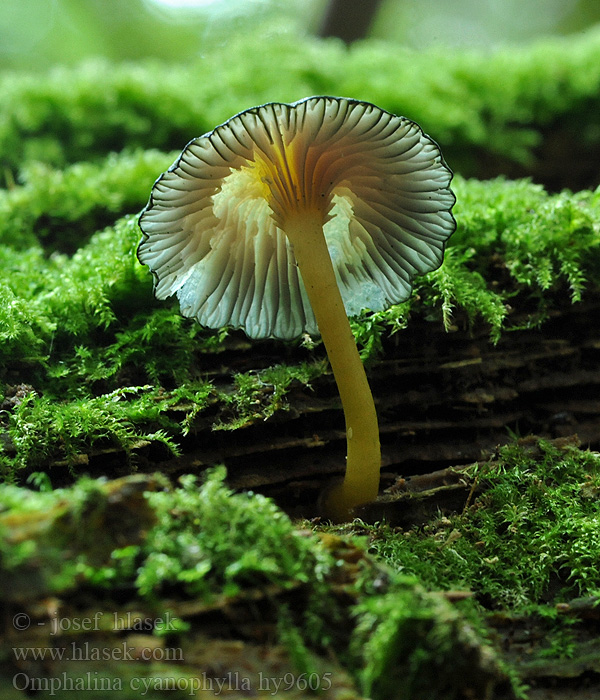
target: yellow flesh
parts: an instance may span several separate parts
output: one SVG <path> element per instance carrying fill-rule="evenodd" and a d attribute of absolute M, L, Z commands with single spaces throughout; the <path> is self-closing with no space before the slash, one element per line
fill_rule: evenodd
<path fill-rule="evenodd" d="M 335 277 L 333 267 L 322 230 L 323 214 L 318 211 L 307 211 L 292 214 L 286 218 L 284 230 L 293 246 L 295 255 L 313 311 L 315 315 L 339 391 L 346 421 L 347 451 L 346 474 L 342 485 L 331 491 L 325 504 L 327 516 L 335 520 L 343 520 L 355 506 L 375 499 L 378 493 L 381 461 L 378 424 L 374 403 L 363 365 L 358 352 Z"/>
<path fill-rule="evenodd" d="M 378 493 L 381 461 L 378 424 L 374 403 L 362 361 L 358 352 L 335 276 L 323 229 L 331 199 L 322 191 L 319 175 L 328 159 L 321 160 L 321 168 L 313 168 L 309 181 L 298 165 L 298 140 L 292 139 L 288 144 L 282 139 L 274 148 L 268 160 L 255 153 L 255 175 L 261 181 L 265 197 L 274 211 L 281 227 L 292 244 L 295 258 L 325 346 L 340 396 L 346 422 L 347 458 L 344 482 L 326 494 L 325 514 L 335 520 L 346 520 L 355 506 L 375 499 Z"/>

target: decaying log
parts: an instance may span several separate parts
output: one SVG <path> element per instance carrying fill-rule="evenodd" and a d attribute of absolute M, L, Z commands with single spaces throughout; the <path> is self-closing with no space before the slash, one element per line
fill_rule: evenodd
<path fill-rule="evenodd" d="M 407 329 L 386 340 L 383 357 L 370 366 L 369 375 L 380 420 L 383 466 L 382 488 L 390 487 L 397 479 L 483 460 L 513 436 L 533 434 L 550 439 L 577 433 L 583 446 L 600 449 L 600 323 L 600 300 L 596 297 L 572 306 L 568 300 L 539 327 L 505 332 L 497 345 L 491 344 L 487 327 L 470 328 L 457 317 L 456 330 L 446 333 L 440 321 L 411 320 Z M 257 490 L 273 495 L 285 508 L 300 506 L 305 516 L 315 515 L 317 498 L 325 482 L 343 472 L 345 449 L 344 421 L 333 377 L 327 373 L 312 382 L 310 388 L 297 383 L 286 396 L 287 410 L 280 410 L 266 422 L 259 418 L 232 432 L 213 429 L 221 416 L 209 411 L 198 416 L 189 435 L 181 441 L 182 455 L 175 458 L 155 446 L 141 443 L 134 453 L 137 470 L 147 472 L 161 471 L 173 479 L 184 473 L 199 473 L 214 464 L 226 464 L 232 487 Z M 221 387 L 231 385 L 233 374 L 307 358 L 307 350 L 287 348 L 275 342 L 252 343 L 233 333 L 226 351 L 202 358 L 202 370 Z M 82 456 L 82 469 L 94 476 L 127 474 L 131 467 L 123 454 L 111 448 Z M 65 464 L 55 464 L 50 475 L 54 484 L 70 477 Z M 526 326 L 526 318 L 513 317 L 512 327 Z M 185 406 L 173 411 L 173 418 L 182 419 Z M 273 390 L 265 385 L 265 394 Z"/>
<path fill-rule="evenodd" d="M 564 626 L 568 641 L 572 646 L 571 650 L 565 648 L 562 654 L 557 650 L 549 649 L 548 641 L 552 627 L 558 623 L 550 618 L 523 613 L 500 612 L 487 617 L 488 624 L 495 630 L 503 650 L 503 657 L 530 687 L 528 695 L 529 700 L 566 700 L 577 697 L 586 700 L 600 697 L 600 640 L 598 636 L 598 622 L 600 614 L 599 600 L 596 596 L 557 605 L 558 622 Z M 549 652 L 545 658 L 544 651 Z"/>

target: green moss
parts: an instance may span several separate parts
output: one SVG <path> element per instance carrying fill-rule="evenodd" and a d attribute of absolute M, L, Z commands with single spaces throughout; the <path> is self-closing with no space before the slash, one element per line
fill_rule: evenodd
<path fill-rule="evenodd" d="M 110 555 L 115 546 L 116 536 L 122 543 L 139 541 L 144 530 L 154 522 L 154 515 L 143 498 L 143 489 L 151 486 L 148 477 L 131 477 L 126 481 L 116 480 L 112 482 L 82 478 L 71 488 L 37 492 L 4 484 L 0 491 L 0 567 L 4 584 L 1 596 L 3 600 L 22 602 L 42 597 L 53 591 L 62 593 L 75 587 L 85 576 L 85 572 L 92 567 L 100 567 Z"/>
<path fill-rule="evenodd" d="M 48 336 L 53 331 L 52 324 L 47 319 L 38 316 L 32 308 L 28 300 L 18 296 L 5 281 L 0 281 L 0 304 L 2 319 L 0 327 L 0 345 L 2 353 L 7 360 L 18 357 L 22 365 L 40 365 L 46 361 L 44 335 Z"/>
<path fill-rule="evenodd" d="M 455 314 L 464 316 L 470 324 L 483 323 L 488 325 L 491 339 L 495 343 L 504 331 L 541 324 L 567 290 L 573 304 L 580 301 L 587 290 L 597 291 L 600 278 L 600 190 L 550 195 L 540 186 L 525 180 L 511 181 L 500 178 L 489 181 L 465 180 L 457 175 L 452 184 L 458 200 L 454 210 L 458 228 L 450 241 L 443 264 L 439 269 L 415 280 L 411 301 L 382 312 L 363 314 L 352 327 L 368 357 L 380 350 L 385 335 L 405 329 L 411 315 L 419 314 L 430 320 L 441 320 L 447 330 L 453 326 Z M 520 310 L 519 321 L 513 322 L 510 315 Z"/>
<path fill-rule="evenodd" d="M 0 462 L 5 478 L 13 479 L 20 469 L 46 468 L 54 462 L 65 461 L 72 470 L 82 463 L 79 458 L 94 448 L 116 447 L 128 454 L 143 441 L 162 443 L 172 452 L 178 454 L 177 444 L 164 430 L 145 430 L 140 426 L 151 424 L 152 417 L 156 420 L 160 411 L 155 390 L 136 388 L 123 388 L 99 397 L 75 400 L 70 402 L 56 402 L 31 392 L 18 404 L 10 416 L 4 457 Z"/>
<path fill-rule="evenodd" d="M 233 391 L 221 394 L 224 402 L 224 413 L 219 422 L 215 424 L 215 429 L 234 430 L 254 420 L 267 420 L 278 411 L 287 409 L 285 396 L 293 383 L 299 383 L 310 388 L 310 381 L 324 372 L 326 367 L 324 362 L 307 362 L 294 366 L 279 364 L 258 372 L 239 373 L 234 376 Z"/>
<path fill-rule="evenodd" d="M 197 416 L 207 409 L 220 405 L 218 417 L 214 421 L 214 429 L 234 430 L 256 420 L 266 420 L 276 412 L 289 408 L 284 397 L 293 384 L 299 382 L 309 386 L 310 379 L 323 373 L 323 362 L 296 365 L 279 365 L 260 371 L 236 375 L 233 390 L 219 389 L 204 380 L 187 380 L 167 392 L 163 387 L 153 385 L 122 387 L 98 396 L 61 400 L 57 397 L 39 396 L 30 386 L 25 396 L 16 401 L 8 419 L 0 463 L 0 469 L 5 479 L 14 480 L 21 470 L 44 469 L 57 462 L 65 462 L 74 472 L 87 463 L 86 454 L 105 448 L 115 448 L 124 452 L 130 461 L 130 468 L 135 469 L 135 457 L 131 455 L 133 449 L 149 442 L 162 443 L 174 455 L 179 454 L 178 439 L 189 433 Z M 76 352 L 81 363 L 77 370 L 82 382 L 100 378 L 93 371 L 86 376 L 86 353 L 80 347 Z"/>
<path fill-rule="evenodd" d="M 140 234 L 135 217 L 130 216 L 95 234 L 71 256 L 55 253 L 48 257 L 39 244 L 22 251 L 0 244 L 0 262 L 10 273 L 0 284 L 0 375 L 7 385 L 26 383 L 42 397 L 28 417 L 40 424 L 22 420 L 17 412 L 10 420 L 10 434 L 20 457 L 9 456 L 5 472 L 10 474 L 15 464 L 39 468 L 45 456 L 66 459 L 85 443 L 82 430 L 86 420 L 63 419 L 63 426 L 78 426 L 67 440 L 65 431 L 50 429 L 46 417 L 56 408 L 59 414 L 79 415 L 82 410 L 100 411 L 106 418 L 86 442 L 93 445 L 114 417 L 112 393 L 126 386 L 141 396 L 181 391 L 192 396 L 201 380 L 202 356 L 226 348 L 228 332 L 204 330 L 192 320 L 181 318 L 175 301 L 158 302 L 153 298 L 151 275 L 138 263 L 135 253 Z M 406 328 L 411 317 L 420 316 L 452 328 L 457 316 L 472 324 L 487 324 L 492 342 L 507 330 L 540 324 L 557 304 L 564 304 L 565 291 L 575 304 L 587 293 L 597 291 L 600 274 L 600 192 L 547 194 L 540 186 L 524 181 L 477 181 L 454 178 L 458 201 L 455 211 L 459 226 L 440 269 L 416 280 L 412 300 L 378 313 L 365 312 L 352 323 L 363 357 L 373 359 L 381 350 L 387 337 Z M 215 427 L 234 429 L 256 419 L 265 420 L 286 406 L 284 396 L 295 383 L 307 385 L 326 370 L 321 347 L 305 347 L 307 360 L 234 375 L 231 387 L 211 390 L 211 401 L 202 400 L 186 413 L 186 426 L 209 405 L 216 412 Z M 119 416 L 111 435 L 122 436 L 125 423 L 132 438 L 115 437 L 118 445 L 130 445 L 138 437 L 166 429 L 169 440 L 178 438 L 182 426 L 165 415 L 174 407 L 169 401 L 155 401 L 153 411 L 140 411 L 136 401 L 120 401 Z M 72 176 L 62 181 L 61 192 L 71 201 L 87 199 L 87 185 Z M 116 165 L 112 160 L 90 169 L 97 181 L 109 181 Z M 31 440 L 18 432 L 24 428 L 39 440 L 37 449 L 25 448 Z M 141 162 L 133 157 L 130 172 L 136 172 Z M 39 216 L 51 216 L 52 198 L 47 212 L 38 211 Z"/>
<path fill-rule="evenodd" d="M 431 700 L 458 697 L 465 686 L 477 692 L 492 677 L 499 678 L 497 662 L 456 610 L 439 596 L 425 592 L 414 580 L 378 566 L 361 551 L 334 537 L 320 537 L 306 530 L 297 530 L 289 519 L 270 499 L 251 493 L 234 493 L 224 485 L 224 469 L 213 470 L 201 485 L 194 477 L 184 476 L 179 487 L 145 494 L 156 521 L 144 541 L 105 553 L 108 563 L 100 566 L 90 522 L 111 503 L 106 485 L 86 479 L 68 490 L 27 496 L 27 490 L 8 487 L 0 491 L 0 528 L 6 536 L 0 549 L 0 569 L 5 577 L 20 578 L 24 591 L 29 590 L 26 576 L 37 575 L 36 595 L 60 594 L 83 583 L 88 591 L 101 586 L 104 598 L 112 592 L 135 589 L 138 604 L 168 596 L 171 602 L 192 599 L 209 609 L 263 602 L 279 622 L 276 640 L 286 645 L 298 673 L 316 673 L 315 654 L 327 657 L 333 654 L 354 677 L 364 693 L 375 700 L 426 697 Z M 48 554 L 40 559 L 40 548 L 60 526 L 66 538 L 79 517 L 80 541 L 68 543 L 78 553 L 61 566 Z M 16 521 L 35 524 L 28 547 L 23 548 L 11 525 Z M 467 682 L 456 670 L 457 658 L 473 672 Z M 45 519 L 47 526 L 40 535 L 36 515 Z M 436 682 L 430 683 L 431 664 L 437 669 Z M 62 550 L 58 541 L 49 551 L 58 556 Z M 185 634 L 188 626 L 180 623 L 177 633 Z M 126 480 L 119 487 L 127 494 Z M 293 590 L 293 599 L 284 595 Z"/>
<path fill-rule="evenodd" d="M 0 246 L 0 257 L 11 274 L 0 288 L 6 302 L 2 308 L 1 331 L 6 341 L 0 349 L 0 360 L 5 374 L 14 373 L 49 393 L 64 396 L 89 392 L 99 380 L 110 381 L 105 387 L 110 390 L 120 386 L 126 373 L 139 377 L 142 384 L 160 379 L 166 381 L 174 375 L 181 380 L 194 364 L 194 350 L 214 347 L 214 338 L 223 337 L 218 333 L 204 333 L 195 325 L 182 319 L 174 309 L 159 308 L 153 299 L 151 278 L 136 260 L 135 251 L 140 236 L 135 217 L 121 219 L 115 226 L 97 234 L 71 257 L 55 254 L 47 260 L 39 247 L 23 252 Z"/>
<path fill-rule="evenodd" d="M 408 579 L 404 579 L 404 585 L 395 586 L 388 594 L 365 597 L 356 608 L 357 627 L 351 643 L 357 654 L 362 688 L 367 697 L 382 698 L 407 698 L 422 700 L 465 697 L 468 693 L 475 697 L 484 697 L 485 675 L 481 669 L 493 667 L 494 658 L 490 650 L 479 646 L 477 636 L 471 628 L 465 625 L 463 616 L 440 597 L 425 592 Z M 453 669 L 453 673 L 447 673 L 450 665 Z"/>
<path fill-rule="evenodd" d="M 525 170 L 535 166 L 538 148 L 552 128 L 560 129 L 580 156 L 599 149 L 600 137 L 595 126 L 600 80 L 600 34 L 592 30 L 582 36 L 547 40 L 529 47 L 501 49 L 493 53 L 443 51 L 439 49 L 418 52 L 378 41 L 363 41 L 348 50 L 339 42 L 250 33 L 227 42 L 227 46 L 208 49 L 197 63 L 186 67 L 155 63 L 113 66 L 98 62 L 75 69 L 56 69 L 43 76 L 5 74 L 0 80 L 0 152 L 3 166 L 16 173 L 26 161 L 40 161 L 61 167 L 74 162 L 96 159 L 112 151 L 140 148 L 176 149 L 241 110 L 268 101 L 292 101 L 314 94 L 344 95 L 372 101 L 382 107 L 414 119 L 444 144 L 444 153 L 464 175 L 480 175 L 481 153 Z"/>
<path fill-rule="evenodd" d="M 492 257 L 498 251 L 503 258 L 501 263 L 518 285 L 529 288 L 539 296 L 541 292 L 555 289 L 561 281 L 568 284 L 573 301 L 579 301 L 587 275 L 594 280 L 600 271 L 598 262 L 600 199 L 600 190 L 576 193 L 564 192 L 549 197 L 540 186 L 524 181 L 509 182 L 501 179 L 488 183 L 471 180 L 465 183 L 459 179 L 455 182 L 458 202 L 455 212 L 460 224 L 452 244 L 476 246 L 478 260 L 487 262 L 486 279 L 493 279 L 493 265 L 498 270 L 498 260 Z"/>
<path fill-rule="evenodd" d="M 145 559 L 138 569 L 136 584 L 141 594 L 146 595 L 177 585 L 188 595 L 208 600 L 219 595 L 234 596 L 245 588 L 269 584 L 284 587 L 322 580 L 332 563 L 325 551 L 316 546 L 314 541 L 296 532 L 290 520 L 267 498 L 249 493 L 234 494 L 223 484 L 224 470 L 217 470 L 199 487 L 193 476 L 184 478 L 180 489 L 149 495 L 150 503 L 158 517 L 157 527 L 151 532 L 145 547 Z"/>
<path fill-rule="evenodd" d="M 211 52 L 194 65 L 179 66 L 155 63 L 111 65 L 103 62 L 90 62 L 76 69 L 57 68 L 42 77 L 8 73 L 0 78 L 0 151 L 4 167 L 17 171 L 25 161 L 41 161 L 60 167 L 73 162 L 96 159 L 112 151 L 140 148 L 180 148 L 193 137 L 202 134 L 233 114 L 251 105 L 275 99 L 293 100 L 314 92 L 319 85 L 330 87 L 326 65 L 335 66 L 337 57 L 344 53 L 341 45 L 313 43 L 306 40 L 290 41 L 290 37 L 265 41 L 254 36 Z M 262 50 L 265 60 L 257 65 L 256 49 Z M 271 68 L 275 60 L 282 70 L 274 74 Z"/>
<path fill-rule="evenodd" d="M 120 154 L 111 154 L 98 163 L 80 162 L 60 170 L 37 161 L 25 163 L 20 172 L 20 184 L 0 192 L 0 243 L 22 251 L 42 244 L 47 255 L 53 251 L 73 253 L 84 245 L 93 234 L 124 214 L 138 212 L 147 201 L 149 194 L 148 184 L 172 163 L 176 155 L 150 150 L 140 150 L 133 153 L 127 151 Z"/>
<path fill-rule="evenodd" d="M 503 447 L 492 464 L 467 470 L 466 476 L 484 488 L 463 513 L 436 518 L 421 527 L 405 530 L 378 523 L 369 526 L 359 521 L 333 530 L 347 537 L 354 532 L 355 540 L 404 578 L 414 577 L 428 590 L 464 591 L 473 594 L 456 606 L 485 639 L 487 620 L 500 620 L 500 629 L 514 622 L 515 628 L 535 629 L 544 641 L 533 645 L 526 666 L 548 668 L 548 660 L 579 659 L 592 652 L 578 615 L 561 614 L 561 604 L 569 602 L 575 611 L 579 599 L 591 609 L 600 589 L 600 501 L 600 456 L 595 452 L 531 439 Z M 377 632 L 365 642 L 371 663 L 363 674 L 367 689 L 380 689 L 383 695 L 398 686 L 411 698 L 435 690 L 437 673 L 427 674 L 427 688 L 420 687 L 424 676 L 417 665 L 409 664 L 398 673 L 388 650 L 395 648 L 402 657 L 402 645 L 414 635 L 428 640 L 428 617 L 421 609 L 414 615 L 394 597 L 367 598 L 363 603 L 366 619 L 382 620 Z M 453 632 L 450 624 L 437 642 L 450 645 Z M 385 635 L 385 641 L 378 642 L 379 634 Z"/>
<path fill-rule="evenodd" d="M 365 42 L 352 50 L 344 83 L 347 93 L 382 104 L 392 111 L 406 111 L 406 106 L 411 105 L 410 114 L 450 146 L 453 159 L 459 163 L 461 172 L 474 165 L 468 161 L 476 157 L 477 148 L 503 156 L 512 161 L 532 165 L 534 148 L 542 143 L 544 127 L 570 113 L 579 124 L 588 123 L 588 129 L 580 135 L 589 145 L 598 144 L 589 117 L 590 100 L 600 84 L 600 72 L 596 62 L 599 49 L 598 33 L 592 31 L 584 38 L 547 39 L 519 48 L 513 46 L 483 55 L 477 51 L 450 52 L 446 49 L 415 53 L 401 48 L 392 49 L 383 43 Z M 467 145 L 471 147 L 462 155 L 453 148 Z M 394 84 L 394 75 L 403 78 Z M 385 60 L 385 71 L 380 68 Z"/>
<path fill-rule="evenodd" d="M 543 441 L 538 445 L 513 444 L 500 450 L 498 464 L 472 471 L 471 476 L 485 484 L 485 490 L 464 513 L 442 518 L 421 528 L 403 532 L 384 527 L 366 527 L 372 536 L 371 549 L 399 572 L 416 575 L 430 589 L 471 589 L 484 607 L 518 610 L 534 605 L 565 601 L 577 596 L 591 595 L 600 588 L 600 507 L 597 497 L 600 487 L 600 456 L 596 453 L 575 448 L 561 448 Z"/>

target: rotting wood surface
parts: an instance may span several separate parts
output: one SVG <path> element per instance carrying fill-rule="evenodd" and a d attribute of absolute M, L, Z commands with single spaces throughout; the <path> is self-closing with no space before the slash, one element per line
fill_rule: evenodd
<path fill-rule="evenodd" d="M 554 438 L 577 434 L 583 447 L 600 448 L 600 300 L 596 299 L 571 306 L 567 299 L 562 310 L 553 312 L 540 328 L 507 331 L 496 346 L 490 342 L 487 328 L 444 330 L 440 321 L 411 320 L 407 329 L 387 339 L 384 356 L 370 367 L 369 376 L 379 414 L 382 450 L 382 489 L 390 488 L 399 479 L 484 460 L 515 434 Z M 184 473 L 199 473 L 214 464 L 226 464 L 231 487 L 258 490 L 274 497 L 285 509 L 308 518 L 317 514 L 317 497 L 327 480 L 343 473 L 345 450 L 344 421 L 333 377 L 329 373 L 313 381 L 310 388 L 297 383 L 286 396 L 288 410 L 280 410 L 269 420 L 258 419 L 235 431 L 214 430 L 215 414 L 198 416 L 190 435 L 181 441 L 182 454 L 174 458 L 155 446 L 141 444 L 134 454 L 138 471 L 161 471 L 174 479 Z M 207 375 L 222 383 L 231 382 L 231 374 L 298 359 L 274 342 L 251 344 L 233 336 L 235 348 L 205 361 Z M 93 475 L 121 476 L 131 470 L 123 455 L 110 448 L 82 456 L 81 469 Z M 51 472 L 54 484 L 66 470 L 66 464 L 55 463 Z M 519 318 L 510 318 L 513 326 L 519 325 Z"/>

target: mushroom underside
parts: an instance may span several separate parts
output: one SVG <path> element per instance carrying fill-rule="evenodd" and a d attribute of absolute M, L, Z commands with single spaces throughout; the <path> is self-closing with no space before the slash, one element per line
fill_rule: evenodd
<path fill-rule="evenodd" d="M 210 327 L 230 326 L 244 329 L 250 337 L 294 338 L 305 332 L 316 336 L 319 332 L 292 246 L 283 228 L 289 212 L 320 212 L 327 245 L 347 314 L 354 315 L 365 309 L 380 310 L 409 297 L 413 277 L 440 266 L 445 244 L 455 226 L 451 211 L 455 199 L 449 187 L 451 175 L 435 143 L 412 122 L 365 103 L 329 98 L 310 98 L 294 105 L 271 104 L 241 113 L 207 135 L 191 141 L 173 167 L 156 182 L 150 203 L 139 220 L 144 236 L 137 255 L 154 272 L 156 296 L 163 299 L 176 293 L 183 313 Z"/>

